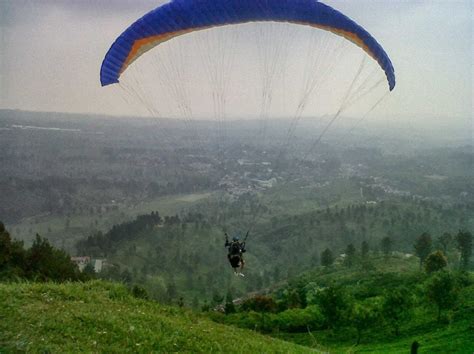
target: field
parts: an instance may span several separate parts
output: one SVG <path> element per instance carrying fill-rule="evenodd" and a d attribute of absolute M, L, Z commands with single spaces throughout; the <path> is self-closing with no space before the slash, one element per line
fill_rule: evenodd
<path fill-rule="evenodd" d="M 166 307 L 154 302 L 134 298 L 123 285 L 95 281 L 90 283 L 44 284 L 25 283 L 19 284 L 0 284 L 0 352 L 149 352 L 153 351 L 168 352 L 204 352 L 259 353 L 267 352 L 280 353 L 298 353 L 313 352 L 308 348 L 262 335 L 252 331 L 233 328 L 215 323 L 201 315 L 176 307 Z"/>

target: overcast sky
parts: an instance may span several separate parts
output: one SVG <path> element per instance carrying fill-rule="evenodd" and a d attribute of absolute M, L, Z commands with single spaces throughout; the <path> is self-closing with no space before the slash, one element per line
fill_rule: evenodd
<path fill-rule="evenodd" d="M 40 111 L 87 112 L 124 115 L 132 113 L 122 100 L 99 86 L 99 70 L 104 55 L 116 37 L 133 21 L 164 1 L 126 0 L 0 0 L 0 108 L 8 108 Z M 473 107 L 473 5 L 471 0 L 430 1 L 372 0 L 348 1 L 327 0 L 326 3 L 338 9 L 369 30 L 388 52 L 396 69 L 397 87 L 383 105 L 383 110 L 402 119 L 410 119 L 416 115 L 425 121 L 441 118 L 471 126 Z"/>

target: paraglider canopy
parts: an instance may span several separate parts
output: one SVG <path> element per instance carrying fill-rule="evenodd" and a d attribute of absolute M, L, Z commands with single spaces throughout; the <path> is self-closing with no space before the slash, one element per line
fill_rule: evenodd
<path fill-rule="evenodd" d="M 135 22 L 117 38 L 106 55 L 101 68 L 100 78 L 102 86 L 118 83 L 121 75 L 127 68 L 131 64 L 143 54 L 154 47 L 175 37 L 196 31 L 214 27 L 251 22 L 267 21 L 276 22 L 285 22 L 300 25 L 310 26 L 316 29 L 329 31 L 345 38 L 354 43 L 374 58 L 385 73 L 390 91 L 395 88 L 395 73 L 390 59 L 385 51 L 377 41 L 362 27 L 340 12 L 320 2 L 313 0 L 179 0 L 174 0 L 153 10 Z"/>

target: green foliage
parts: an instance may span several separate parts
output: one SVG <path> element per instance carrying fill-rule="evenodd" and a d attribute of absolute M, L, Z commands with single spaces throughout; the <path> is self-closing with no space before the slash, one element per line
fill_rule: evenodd
<path fill-rule="evenodd" d="M 0 280 L 5 279 L 12 279 L 26 276 L 25 275 L 26 267 L 26 253 L 23 247 L 23 243 L 18 241 L 12 241 L 11 236 L 0 221 Z"/>
<path fill-rule="evenodd" d="M 132 294 L 135 298 L 142 299 L 148 299 L 149 297 L 147 291 L 142 287 L 138 285 L 134 285 L 132 288 Z"/>
<path fill-rule="evenodd" d="M 229 290 L 226 296 L 225 306 L 224 308 L 225 314 L 231 314 L 236 312 L 236 310 L 235 306 L 233 302 L 233 297 L 231 291 Z"/>
<path fill-rule="evenodd" d="M 345 252 L 345 256 L 344 263 L 347 267 L 351 267 L 354 265 L 356 256 L 356 250 L 353 244 L 349 244 L 346 248 Z"/>
<path fill-rule="evenodd" d="M 459 231 L 456 237 L 457 244 L 458 248 L 461 253 L 461 266 L 463 269 L 467 269 L 469 264 L 472 253 L 473 237 L 471 233 L 466 231 Z"/>
<path fill-rule="evenodd" d="M 273 312 L 276 310 L 277 306 L 273 298 L 261 295 L 259 295 L 248 299 L 241 305 L 241 309 L 244 311 L 267 312 Z"/>
<path fill-rule="evenodd" d="M 392 253 L 392 243 L 393 243 L 390 237 L 386 236 L 381 241 L 381 250 L 384 255 L 387 256 Z"/>
<path fill-rule="evenodd" d="M 437 319 L 440 320 L 441 316 L 441 311 L 447 309 L 451 309 L 456 305 L 458 298 L 459 294 L 459 290 L 457 284 L 455 276 L 451 273 L 443 271 L 436 274 L 431 278 L 427 281 L 426 288 L 426 295 L 429 301 L 437 306 L 438 310 L 438 314 Z"/>
<path fill-rule="evenodd" d="M 384 319 L 393 329 L 396 336 L 400 335 L 400 328 L 402 324 L 406 322 L 412 317 L 413 301 L 412 295 L 408 289 L 404 287 L 399 288 L 390 290 L 385 293 L 384 299 L 382 307 L 382 314 Z"/>
<path fill-rule="evenodd" d="M 363 259 L 368 255 L 369 251 L 369 246 L 368 242 L 364 240 L 361 245 L 361 255 Z"/>
<path fill-rule="evenodd" d="M 263 332 L 303 332 L 307 332 L 309 328 L 313 330 L 318 330 L 324 327 L 324 319 L 318 307 L 314 305 L 302 309 L 298 308 L 288 309 L 284 311 L 276 313 L 269 312 L 259 313 L 253 311 L 243 312 L 239 312 L 227 316 L 223 316 L 212 314 L 211 316 L 215 321 L 230 325 L 251 329 L 257 329 Z M 265 315 L 264 327 L 262 327 L 262 314 Z"/>
<path fill-rule="evenodd" d="M 432 273 L 441 270 L 447 266 L 447 260 L 443 253 L 441 251 L 437 251 L 435 252 L 430 254 L 427 258 L 425 262 L 425 269 L 427 273 Z"/>
<path fill-rule="evenodd" d="M 443 234 L 438 237 L 437 241 L 437 245 L 441 251 L 445 254 L 452 248 L 454 241 L 454 239 L 452 235 L 448 232 L 444 232 Z"/>
<path fill-rule="evenodd" d="M 350 317 L 350 322 L 353 327 L 357 329 L 357 341 L 356 345 L 359 345 L 361 340 L 362 334 L 365 331 L 369 329 L 377 326 L 381 318 L 380 308 L 378 308 L 377 304 L 373 305 L 366 302 L 364 303 L 357 303 L 352 310 Z"/>
<path fill-rule="evenodd" d="M 212 298 L 212 304 L 215 306 L 221 304 L 224 300 L 224 296 L 217 292 L 215 292 Z"/>
<path fill-rule="evenodd" d="M 204 312 L 209 312 L 211 308 L 209 304 L 208 305 L 207 301 L 205 301 L 201 308 L 201 311 Z"/>
<path fill-rule="evenodd" d="M 369 271 L 369 272 L 377 270 L 374 264 L 370 258 L 366 257 L 365 257 L 361 259 L 361 268 L 365 271 Z"/>
<path fill-rule="evenodd" d="M 308 328 L 315 329 L 321 329 L 324 325 L 324 319 L 318 307 L 313 305 L 314 306 L 309 306 L 304 309 L 295 308 L 286 310 L 277 314 L 270 316 L 270 325 L 280 331 L 291 332 L 304 332 L 308 330 Z"/>
<path fill-rule="evenodd" d="M 468 335 L 471 322 L 471 308 L 474 304 L 474 292 L 472 276 L 465 272 L 455 276 L 459 285 L 464 287 L 455 307 L 450 315 L 449 325 L 436 322 L 430 309 L 423 300 L 426 292 L 422 285 L 427 279 L 426 273 L 418 272 L 418 260 L 414 257 L 407 258 L 394 255 L 388 258 L 378 256 L 370 260 L 377 265 L 378 272 L 368 273 L 364 270 L 336 265 L 330 269 L 320 268 L 304 273 L 273 293 L 273 297 L 278 306 L 277 312 L 257 313 L 250 309 L 244 312 L 242 307 L 237 307 L 237 313 L 225 316 L 210 314 L 215 321 L 244 328 L 255 329 L 281 338 L 310 346 L 326 352 L 352 352 L 358 341 L 357 351 L 368 352 L 403 352 L 409 350 L 411 343 L 416 340 L 420 343 L 422 349 L 432 352 L 472 351 L 472 338 Z M 320 293 L 333 286 L 339 286 L 346 295 L 348 305 L 342 320 L 329 328 L 327 318 L 318 301 Z M 305 297 L 309 305 L 305 307 L 288 308 L 288 297 L 298 293 L 298 297 Z M 452 338 L 456 342 L 446 341 L 446 337 Z M 262 314 L 266 318 L 262 326 Z"/>
<path fill-rule="evenodd" d="M 420 268 L 425 261 L 427 257 L 428 257 L 432 250 L 432 239 L 430 234 L 425 232 L 424 232 L 417 238 L 414 247 L 415 254 L 419 257 L 420 261 Z"/>
<path fill-rule="evenodd" d="M 166 291 L 167 297 L 167 301 L 168 303 L 172 303 L 177 298 L 178 294 L 177 289 L 173 278 L 168 284 L 167 287 Z"/>
<path fill-rule="evenodd" d="M 343 287 L 335 286 L 329 286 L 319 292 L 317 302 L 320 308 L 322 314 L 325 319 L 325 324 L 327 328 L 334 328 L 346 323 L 350 315 L 352 305 L 352 301 L 346 292 Z"/>
<path fill-rule="evenodd" d="M 276 311 L 277 305 L 273 299 L 273 298 L 261 295 L 258 295 L 254 297 L 246 300 L 241 306 L 243 311 L 252 311 L 260 313 L 260 321 L 259 326 L 260 330 L 265 331 L 267 327 L 266 318 L 266 314 Z"/>
<path fill-rule="evenodd" d="M 93 256 L 106 257 L 119 245 L 121 241 L 128 240 L 135 238 L 145 231 L 153 229 L 157 225 L 162 224 L 162 219 L 159 213 L 154 211 L 149 214 L 138 215 L 135 220 L 116 225 L 110 230 L 104 234 L 100 231 L 93 235 L 77 242 L 76 247 L 81 254 L 88 254 Z M 165 225 L 173 225 L 179 222 L 179 218 L 174 216 L 172 217 L 165 217 Z"/>
<path fill-rule="evenodd" d="M 97 234 L 84 244 L 89 245 L 81 250 L 82 255 L 107 254 L 108 265 L 116 265 L 120 272 L 106 270 L 100 277 L 144 286 L 152 298 L 162 301 L 167 298 L 166 289 L 173 273 L 176 293 L 189 303 L 196 296 L 200 302 L 206 299 L 210 301 L 214 292 L 233 287 L 235 296 L 239 297 L 250 291 L 256 291 L 267 288 L 274 282 L 293 277 L 314 264 L 317 259 L 323 264 L 333 264 L 336 255 L 343 252 L 348 243 L 360 244 L 362 240 L 371 240 L 373 245 L 379 244 L 383 234 L 396 241 L 397 251 L 410 252 L 414 238 L 424 230 L 440 233 L 448 228 L 457 227 L 461 216 L 469 220 L 469 206 L 455 206 L 448 216 L 443 216 L 444 210 L 435 203 L 406 199 L 384 201 L 372 206 L 357 202 L 346 202 L 339 205 L 330 204 L 328 208 L 318 205 L 308 192 L 302 193 L 292 184 L 282 190 L 271 190 L 258 196 L 246 194 L 231 202 L 218 196 L 209 198 L 192 208 L 184 210 L 177 216 L 163 217 L 164 222 L 146 227 L 144 222 L 137 220 L 117 225 L 102 235 Z M 222 226 L 232 233 L 250 222 L 260 204 L 262 211 L 256 219 L 254 229 L 247 245 L 245 279 L 233 278 L 226 256 Z M 367 271 L 375 271 L 375 264 L 367 257 L 362 257 L 360 265 Z M 337 180 L 333 184 L 350 191 L 353 182 Z M 332 252 L 329 262 L 315 255 L 326 249 Z M 274 192 L 282 203 L 268 203 Z M 296 197 L 301 198 L 304 206 L 292 202 Z M 117 235 L 111 247 L 112 238 L 103 236 Z M 127 227 L 135 231 L 127 235 Z M 391 243 L 389 254 L 396 247 Z M 358 266 L 357 257 L 352 268 Z M 288 201 L 290 209 L 283 207 Z M 384 226 L 385 220 L 389 220 L 388 226 Z"/>
<path fill-rule="evenodd" d="M 42 281 L 55 281 L 59 282 L 70 281 L 85 280 L 90 278 L 87 273 L 81 273 L 78 269 L 76 265 L 72 263 L 68 254 L 61 250 L 54 248 L 48 241 L 37 234 L 33 245 L 27 251 L 23 247 L 23 243 L 11 240 L 9 233 L 6 231 L 2 224 L 0 235 L 0 280 L 24 278 Z"/>
<path fill-rule="evenodd" d="M 284 289 L 279 296 L 278 301 L 278 307 L 280 311 L 291 308 L 298 308 L 303 307 L 307 304 L 306 294 L 306 290 L 298 286 L 291 286 L 287 289 Z"/>
<path fill-rule="evenodd" d="M 328 248 L 326 248 L 321 254 L 321 258 L 320 256 L 321 261 L 321 265 L 327 267 L 331 266 L 334 262 L 334 257 L 332 251 Z"/>

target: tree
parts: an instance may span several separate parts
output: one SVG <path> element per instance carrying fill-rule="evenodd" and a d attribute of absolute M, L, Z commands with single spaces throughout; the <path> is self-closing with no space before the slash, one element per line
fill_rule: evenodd
<path fill-rule="evenodd" d="M 304 308 L 306 303 L 306 301 L 305 294 L 300 293 L 302 292 L 297 288 L 291 287 L 287 290 L 285 290 L 284 295 L 284 301 L 287 309 L 288 308 Z"/>
<path fill-rule="evenodd" d="M 357 331 L 357 341 L 356 345 L 359 345 L 360 343 L 362 332 L 367 329 L 376 325 L 379 319 L 380 315 L 376 308 L 373 307 L 366 304 L 356 304 L 351 314 L 351 319 L 350 321 L 352 325 Z"/>
<path fill-rule="evenodd" d="M 321 258 L 320 256 L 321 261 L 321 265 L 327 267 L 331 266 L 334 262 L 334 257 L 332 251 L 328 248 L 326 248 L 321 254 Z"/>
<path fill-rule="evenodd" d="M 467 269 L 470 261 L 470 258 L 472 254 L 472 249 L 473 237 L 471 233 L 466 231 L 462 231 L 460 230 L 456 236 L 457 246 L 461 254 L 461 266 L 463 269 Z"/>
<path fill-rule="evenodd" d="M 425 262 L 425 269 L 427 273 L 432 273 L 440 270 L 446 267 L 447 265 L 447 260 L 443 253 L 441 251 L 437 251 L 432 253 L 431 253 L 427 258 Z"/>
<path fill-rule="evenodd" d="M 361 245 L 361 254 L 362 258 L 364 258 L 368 255 L 369 251 L 369 246 L 367 242 L 368 241 L 363 241 Z"/>
<path fill-rule="evenodd" d="M 374 264 L 371 260 L 371 259 L 366 257 L 362 259 L 361 262 L 362 269 L 366 271 L 375 271 L 376 269 L 375 265 Z"/>
<path fill-rule="evenodd" d="M 251 310 L 261 313 L 261 330 L 265 330 L 265 314 L 270 312 L 274 312 L 277 308 L 277 304 L 275 302 L 271 297 L 259 295 L 253 298 L 249 299 L 242 304 L 242 309 L 246 311 Z"/>
<path fill-rule="evenodd" d="M 168 283 L 166 289 L 166 294 L 168 302 L 171 303 L 175 300 L 178 294 L 174 278 L 171 278 Z"/>
<path fill-rule="evenodd" d="M 415 254 L 419 257 L 420 261 L 420 267 L 421 269 L 422 265 L 431 252 L 432 250 L 432 239 L 430 234 L 425 232 L 424 231 L 417 239 L 414 245 Z"/>
<path fill-rule="evenodd" d="M 205 300 L 201 308 L 202 312 L 209 312 L 211 308 L 208 302 L 206 301 L 208 300 Z"/>
<path fill-rule="evenodd" d="M 352 266 L 354 263 L 356 252 L 356 250 L 353 244 L 349 244 L 346 248 L 345 252 L 345 256 L 344 263 L 347 267 L 352 267 Z"/>
<path fill-rule="evenodd" d="M 213 294 L 212 301 L 213 306 L 220 305 L 224 300 L 224 296 L 223 296 L 217 292 L 216 292 Z"/>
<path fill-rule="evenodd" d="M 326 326 L 331 329 L 336 327 L 341 324 L 345 323 L 345 321 L 350 313 L 350 310 L 352 303 L 343 288 L 338 286 L 329 286 L 323 290 L 318 294 L 317 301 L 320 308 L 321 312 L 325 319 Z"/>
<path fill-rule="evenodd" d="M 444 254 L 447 254 L 448 251 L 452 245 L 453 241 L 453 238 L 451 234 L 447 232 L 445 232 L 440 236 L 438 237 L 437 242 L 438 247 L 442 250 Z"/>
<path fill-rule="evenodd" d="M 382 252 L 386 257 L 391 254 L 392 250 L 392 241 L 390 237 L 388 235 L 381 240 L 381 248 Z"/>
<path fill-rule="evenodd" d="M 137 285 L 134 285 L 132 288 L 132 294 L 135 298 L 144 299 L 149 299 L 148 293 L 147 293 L 146 289 L 141 286 Z"/>
<path fill-rule="evenodd" d="M 2 269 L 6 268 L 9 263 L 10 263 L 12 250 L 11 251 L 12 246 L 11 243 L 12 243 L 10 235 L 6 230 L 3 223 L 1 221 L 0 224 L 0 269 Z"/>
<path fill-rule="evenodd" d="M 384 319 L 393 329 L 396 336 L 398 336 L 400 327 L 402 323 L 406 321 L 411 317 L 412 313 L 412 308 L 413 304 L 412 297 L 408 289 L 404 287 L 399 287 L 401 288 L 394 289 L 385 293 L 384 300 L 382 307 L 382 314 Z"/>
<path fill-rule="evenodd" d="M 417 341 L 413 341 L 411 346 L 410 351 L 411 354 L 416 354 L 418 353 L 418 349 L 420 345 Z"/>
<path fill-rule="evenodd" d="M 231 314 L 236 312 L 235 306 L 233 302 L 233 297 L 231 292 L 230 289 L 227 293 L 226 297 L 225 306 L 224 308 L 225 314 Z"/>
<path fill-rule="evenodd" d="M 426 295 L 429 301 L 435 304 L 438 309 L 437 320 L 440 321 L 441 315 L 441 311 L 444 309 L 448 309 L 452 308 L 456 304 L 458 297 L 459 291 L 456 285 L 456 279 L 450 272 L 442 271 L 433 276 L 428 282 L 426 286 Z"/>
<path fill-rule="evenodd" d="M 34 242 L 30 249 L 26 253 L 26 272 L 28 277 L 44 281 L 57 281 L 78 280 L 82 278 L 76 265 L 72 263 L 68 254 L 61 250 L 56 249 L 50 245 L 48 241 L 37 234 Z"/>
<path fill-rule="evenodd" d="M 23 247 L 23 242 L 19 241 L 13 241 L 10 236 L 9 232 L 5 229 L 4 224 L 0 221 L 0 278 L 8 278 L 16 276 L 23 277 L 26 268 L 25 259 L 25 251 Z"/>

